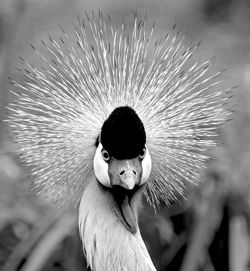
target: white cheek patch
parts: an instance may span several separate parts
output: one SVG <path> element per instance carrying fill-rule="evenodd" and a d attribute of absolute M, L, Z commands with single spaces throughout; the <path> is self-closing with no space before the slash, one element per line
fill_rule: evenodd
<path fill-rule="evenodd" d="M 110 181 L 108 173 L 108 163 L 107 163 L 103 160 L 102 153 L 101 154 L 102 148 L 103 148 L 101 143 L 100 142 L 96 150 L 96 152 L 94 158 L 94 172 L 97 179 L 97 180 L 105 186 L 107 187 L 111 187 Z"/>
<path fill-rule="evenodd" d="M 152 163 L 150 154 L 146 146 L 146 153 L 144 159 L 142 161 L 142 176 L 140 184 L 142 185 L 142 184 L 146 183 L 150 176 L 152 168 Z"/>

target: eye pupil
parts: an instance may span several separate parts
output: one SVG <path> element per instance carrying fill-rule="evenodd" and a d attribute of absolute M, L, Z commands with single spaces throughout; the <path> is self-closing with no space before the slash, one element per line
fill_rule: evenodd
<path fill-rule="evenodd" d="M 103 150 L 102 153 L 103 158 L 106 162 L 107 161 L 110 159 L 109 153 L 107 151 Z"/>
<path fill-rule="evenodd" d="M 144 147 L 139 155 L 140 159 L 143 159 L 145 156 L 146 152 L 146 148 Z"/>

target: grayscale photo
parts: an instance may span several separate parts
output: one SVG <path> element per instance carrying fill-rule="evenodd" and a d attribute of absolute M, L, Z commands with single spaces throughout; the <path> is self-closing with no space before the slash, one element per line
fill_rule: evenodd
<path fill-rule="evenodd" d="M 92 0 L 0 0 L 0 271 L 250 271 L 250 2 L 246 0 Z"/>

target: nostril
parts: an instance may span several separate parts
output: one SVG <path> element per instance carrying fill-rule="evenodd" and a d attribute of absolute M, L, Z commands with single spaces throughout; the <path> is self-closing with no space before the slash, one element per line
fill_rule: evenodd
<path fill-rule="evenodd" d="M 125 172 L 125 170 L 122 170 L 120 173 L 121 177 Z"/>
<path fill-rule="evenodd" d="M 124 175 L 125 171 L 126 170 L 121 170 L 123 171 L 120 171 L 119 175 L 121 176 Z M 137 172 L 134 170 L 132 171 L 134 175 L 137 175 Z"/>

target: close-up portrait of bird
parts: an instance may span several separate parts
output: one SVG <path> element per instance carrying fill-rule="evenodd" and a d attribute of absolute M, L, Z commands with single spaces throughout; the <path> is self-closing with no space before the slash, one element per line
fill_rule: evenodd
<path fill-rule="evenodd" d="M 18 163 L 25 168 L 30 180 L 28 193 L 52 206 L 56 213 L 77 210 L 78 230 L 82 256 L 86 257 L 85 269 L 96 271 L 134 271 L 179 270 L 165 268 L 167 261 L 155 262 L 156 257 L 149 241 L 143 238 L 147 221 L 143 215 L 151 210 L 157 219 L 157 236 L 163 236 L 168 228 L 169 235 L 158 255 L 175 255 L 174 249 L 168 249 L 173 243 L 176 250 L 179 243 L 172 240 L 178 235 L 174 220 L 163 220 L 157 214 L 159 209 L 169 208 L 188 199 L 193 195 L 196 208 L 203 206 L 200 211 L 193 209 L 191 218 L 184 220 L 183 225 L 197 225 L 188 235 L 182 235 L 185 246 L 183 271 L 198 270 L 220 270 L 216 269 L 192 269 L 195 251 L 202 251 L 214 242 L 204 238 L 200 247 L 192 238 L 202 232 L 201 225 L 196 220 L 208 226 L 209 212 L 214 226 L 205 229 L 202 236 L 213 228 L 219 229 L 224 216 L 214 215 L 206 205 L 219 203 L 217 199 L 208 200 L 210 195 L 216 195 L 216 189 L 203 186 L 213 183 L 215 188 L 222 170 L 204 172 L 217 156 L 212 152 L 223 145 L 222 134 L 223 127 L 232 119 L 233 111 L 231 104 L 234 86 L 225 84 L 225 70 L 217 67 L 214 57 L 199 58 L 200 42 L 190 42 L 175 24 L 167 30 L 156 31 L 158 20 L 153 20 L 145 13 L 134 11 L 127 16 L 114 19 L 111 13 L 96 9 L 92 11 L 79 11 L 72 19 L 71 26 L 60 25 L 55 33 L 47 32 L 41 40 L 30 43 L 29 48 L 38 60 L 32 63 L 32 58 L 19 56 L 16 67 L 17 75 L 9 77 L 11 98 L 6 107 L 6 116 L 4 120 L 18 155 Z M 38 253 L 31 259 L 38 259 L 40 265 L 29 259 L 30 254 L 43 235 L 38 233 L 35 242 L 19 248 L 25 252 L 25 260 L 14 269 L 9 268 L 14 264 L 6 263 L 3 270 L 42 270 L 42 258 Z M 208 256 L 199 259 L 197 266 L 216 265 L 213 254 L 210 261 Z M 28 236 L 29 228 L 22 227 L 14 228 L 14 233 L 20 231 Z M 58 264 L 56 269 L 43 270 L 79 270 Z M 201 182 L 201 176 L 206 174 L 212 181 Z M 194 192 L 200 183 L 205 192 Z M 150 227 L 152 238 L 157 237 Z M 15 252 L 9 259 L 19 254 Z"/>
<path fill-rule="evenodd" d="M 169 33 L 159 40 L 153 41 L 153 28 L 147 30 L 146 21 L 135 16 L 132 32 L 124 22 L 114 28 L 110 17 L 100 13 L 86 14 L 83 19 L 79 17 L 72 37 L 62 28 L 62 36 L 57 40 L 50 36 L 48 45 L 42 41 L 52 59 L 45 58 L 42 54 L 46 66 L 42 70 L 24 63 L 28 80 L 23 83 L 13 82 L 17 89 L 17 102 L 11 106 L 10 125 L 16 133 L 16 138 L 21 147 L 22 157 L 26 163 L 33 166 L 32 174 L 35 178 L 35 188 L 45 197 L 60 205 L 73 200 L 76 205 L 79 201 L 79 230 L 87 260 L 91 270 L 155 270 L 140 233 L 138 222 L 142 194 L 155 207 L 162 201 L 167 203 L 183 193 L 185 182 L 195 182 L 208 157 L 204 151 L 216 145 L 216 131 L 229 114 L 222 105 L 228 100 L 228 92 L 218 87 L 220 72 L 210 75 L 206 75 L 212 63 L 210 60 L 201 64 L 195 63 L 184 69 L 184 66 L 197 47 L 183 45 L 182 37 L 178 38 L 178 33 Z"/>

